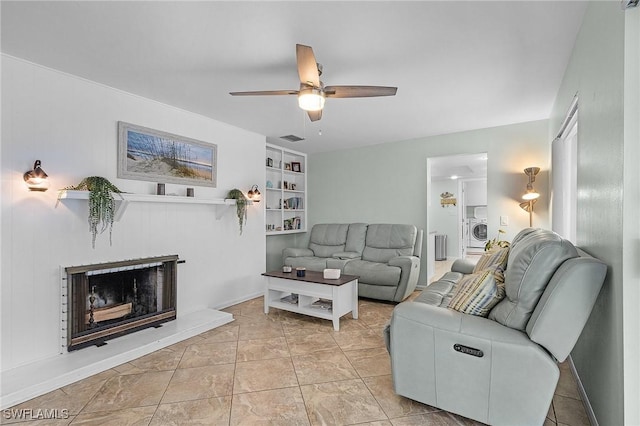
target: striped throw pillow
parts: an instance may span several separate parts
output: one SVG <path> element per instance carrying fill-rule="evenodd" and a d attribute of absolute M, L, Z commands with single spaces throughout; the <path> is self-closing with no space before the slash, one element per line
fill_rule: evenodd
<path fill-rule="evenodd" d="M 507 262 L 509 250 L 509 248 L 499 248 L 487 252 L 483 254 L 474 268 L 473 273 L 481 272 L 487 269 L 501 268 L 502 270 L 506 269 Z"/>
<path fill-rule="evenodd" d="M 502 275 L 502 270 L 498 268 L 496 269 L 487 269 L 481 272 L 468 275 L 462 278 L 458 284 L 456 292 L 449 303 L 448 307 L 460 312 L 467 314 L 486 317 L 494 306 L 505 297 L 505 292 Z"/>

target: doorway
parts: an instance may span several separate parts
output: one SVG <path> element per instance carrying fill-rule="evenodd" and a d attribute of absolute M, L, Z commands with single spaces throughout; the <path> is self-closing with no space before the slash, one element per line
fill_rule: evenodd
<path fill-rule="evenodd" d="M 439 276 L 450 268 L 450 264 L 457 258 L 462 258 L 483 251 L 487 236 L 487 166 L 488 158 L 487 153 L 468 154 L 432 157 L 427 159 L 427 192 L 428 202 L 427 225 L 427 239 L 428 283 L 435 276 Z M 434 254 L 438 251 L 438 261 Z M 446 248 L 442 246 L 444 239 Z"/>

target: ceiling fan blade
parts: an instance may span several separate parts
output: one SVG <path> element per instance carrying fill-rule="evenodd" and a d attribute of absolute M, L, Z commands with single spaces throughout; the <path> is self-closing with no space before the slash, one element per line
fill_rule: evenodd
<path fill-rule="evenodd" d="M 296 53 L 298 73 L 301 83 L 315 87 L 320 87 L 320 82 L 319 78 L 318 65 L 311 47 L 304 45 L 296 44 Z"/>
<path fill-rule="evenodd" d="M 251 96 L 274 95 L 295 95 L 299 94 L 297 90 L 276 90 L 272 91 L 255 91 L 233 92 L 228 93 L 233 96 Z"/>
<path fill-rule="evenodd" d="M 322 116 L 322 110 L 317 110 L 319 111 L 307 111 L 309 117 L 312 122 L 320 120 Z"/>
<path fill-rule="evenodd" d="M 325 97 L 338 98 L 374 97 L 383 96 L 394 96 L 397 91 L 397 87 L 375 86 L 328 86 L 324 88 Z"/>

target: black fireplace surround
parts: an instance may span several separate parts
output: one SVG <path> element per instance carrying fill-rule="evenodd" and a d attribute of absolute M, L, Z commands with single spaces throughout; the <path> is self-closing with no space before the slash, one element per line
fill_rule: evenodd
<path fill-rule="evenodd" d="M 177 255 L 172 255 L 88 265 L 66 267 L 67 313 L 66 329 L 67 335 L 67 350 L 70 351 L 92 345 L 102 346 L 109 339 L 163 323 L 176 318 Z"/>

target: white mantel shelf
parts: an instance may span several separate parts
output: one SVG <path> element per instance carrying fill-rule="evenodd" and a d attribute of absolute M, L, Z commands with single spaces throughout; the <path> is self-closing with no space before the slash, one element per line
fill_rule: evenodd
<path fill-rule="evenodd" d="M 116 204 L 116 212 L 114 218 L 115 221 L 119 221 L 122 217 L 130 202 L 158 203 L 198 204 L 214 205 L 216 210 L 216 219 L 220 220 L 230 209 L 228 208 L 236 205 L 236 199 L 213 199 L 166 195 L 121 193 L 122 199 L 116 194 L 114 197 Z M 89 191 L 68 190 L 61 190 L 59 193 L 59 200 L 89 200 Z M 253 204 L 252 200 L 248 200 L 246 204 Z"/>

